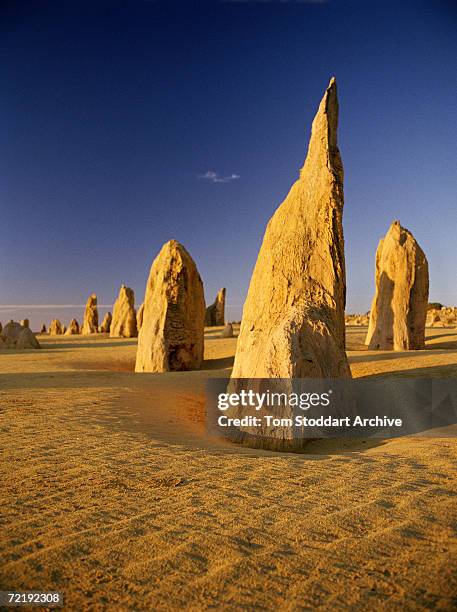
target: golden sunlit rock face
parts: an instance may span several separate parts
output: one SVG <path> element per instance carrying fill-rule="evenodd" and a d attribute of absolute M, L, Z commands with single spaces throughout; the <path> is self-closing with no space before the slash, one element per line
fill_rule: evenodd
<path fill-rule="evenodd" d="M 59 319 L 53 319 L 50 324 L 49 330 L 49 334 L 52 335 L 59 335 L 63 334 L 63 330 L 61 322 Z"/>
<path fill-rule="evenodd" d="M 142 303 L 137 312 L 137 314 L 136 318 L 138 334 L 141 329 L 143 321 L 144 307 L 144 303 Z"/>
<path fill-rule="evenodd" d="M 99 327 L 98 331 L 101 333 L 109 333 L 111 328 L 112 319 L 112 315 L 110 312 L 106 312 L 104 316 L 102 323 Z"/>
<path fill-rule="evenodd" d="M 65 330 L 65 335 L 69 336 L 70 335 L 78 335 L 80 331 L 79 329 L 79 325 L 77 320 L 73 318 L 70 322 L 66 331 Z"/>
<path fill-rule="evenodd" d="M 245 305 L 232 378 L 262 378 L 351 377 L 345 351 L 344 318 L 346 283 L 342 219 L 344 198 L 343 193 L 343 167 L 337 143 L 338 105 L 336 81 L 332 79 L 325 93 L 313 122 L 310 142 L 306 159 L 299 178 L 268 224 L 252 277 Z"/>
<path fill-rule="evenodd" d="M 137 328 L 136 313 L 134 305 L 135 301 L 134 291 L 130 288 L 122 285 L 117 299 L 114 305 L 110 330 L 110 337 L 125 337 L 127 338 L 138 336 Z"/>
<path fill-rule="evenodd" d="M 407 229 L 403 228 L 398 220 L 392 223 L 384 239 L 380 241 L 376 254 L 376 290 L 371 310 L 369 326 L 366 341 L 369 349 L 396 350 L 396 351 L 422 349 L 425 345 L 425 327 L 427 312 L 429 285 L 428 263 L 425 255 L 412 234 Z"/>
<path fill-rule="evenodd" d="M 94 293 L 89 296 L 85 309 L 83 323 L 81 327 L 81 335 L 89 335 L 93 333 L 97 333 L 98 329 L 98 316 L 97 301 L 97 297 L 95 293 Z"/>
<path fill-rule="evenodd" d="M 135 372 L 163 372 L 173 370 L 188 370 L 200 367 L 203 360 L 205 306 L 203 284 L 193 259 L 182 245 L 175 240 L 171 240 L 164 245 L 152 265 L 146 289 L 143 314 L 143 320 L 139 336 Z"/>

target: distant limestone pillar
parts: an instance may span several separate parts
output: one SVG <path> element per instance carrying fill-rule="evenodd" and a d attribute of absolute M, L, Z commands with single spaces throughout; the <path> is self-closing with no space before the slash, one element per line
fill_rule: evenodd
<path fill-rule="evenodd" d="M 376 269 L 375 276 L 376 288 L 371 310 L 368 332 L 365 343 L 370 350 L 393 350 L 398 351 L 422 349 L 425 347 L 425 327 L 427 312 L 429 285 L 428 263 L 425 255 L 412 234 L 407 229 L 403 228 L 398 220 L 392 223 L 384 239 L 380 241 L 376 254 Z"/>
<path fill-rule="evenodd" d="M 87 335 L 97 333 L 98 329 L 98 316 L 97 301 L 97 297 L 94 292 L 88 299 L 85 309 L 83 323 L 81 327 L 81 335 Z"/>
<path fill-rule="evenodd" d="M 49 334 L 52 335 L 60 335 L 63 333 L 63 329 L 60 320 L 54 318 L 51 322 L 49 329 Z"/>
<path fill-rule="evenodd" d="M 114 305 L 110 331 L 110 337 L 124 337 L 129 338 L 138 336 L 137 328 L 136 313 L 134 306 L 135 301 L 134 292 L 131 288 L 122 285 L 117 299 Z"/>
<path fill-rule="evenodd" d="M 99 327 L 99 330 L 98 328 L 99 333 L 109 333 L 111 328 L 112 316 L 110 312 L 107 312 L 104 316 L 102 323 Z"/>
<path fill-rule="evenodd" d="M 342 219 L 344 198 L 343 193 L 343 167 L 337 143 L 338 106 L 336 82 L 332 79 L 325 93 L 313 122 L 307 156 L 299 178 L 294 184 L 285 200 L 269 221 L 253 273 L 244 309 L 232 375 L 232 379 L 351 377 L 345 350 L 345 328 L 344 319 L 346 284 Z"/>
<path fill-rule="evenodd" d="M 205 321 L 205 326 L 221 326 L 225 325 L 225 307 L 226 289 L 222 287 L 219 291 L 213 304 L 212 304 L 206 308 Z"/>
<path fill-rule="evenodd" d="M 152 265 L 145 294 L 142 326 L 139 335 L 135 372 L 161 372 L 177 370 L 187 370 L 199 368 L 203 360 L 205 306 L 203 285 L 195 263 L 185 248 L 174 239 L 164 245 Z"/>
<path fill-rule="evenodd" d="M 138 333 L 140 332 L 143 322 L 144 307 L 144 303 L 142 303 L 137 312 L 137 316 L 136 319 L 137 323 L 137 327 Z"/>
<path fill-rule="evenodd" d="M 78 335 L 80 331 L 78 322 L 77 320 L 73 318 L 70 322 L 65 332 L 65 335 Z"/>

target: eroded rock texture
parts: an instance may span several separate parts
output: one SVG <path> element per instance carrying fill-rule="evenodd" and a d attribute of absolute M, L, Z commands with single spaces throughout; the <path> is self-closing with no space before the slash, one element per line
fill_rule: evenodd
<path fill-rule="evenodd" d="M 205 307 L 203 285 L 195 263 L 185 248 L 173 239 L 164 245 L 152 265 L 146 288 L 144 304 L 143 322 L 139 335 L 135 372 L 162 372 L 172 370 L 188 370 L 200 367 L 203 357 Z"/>
<path fill-rule="evenodd" d="M 41 348 L 39 343 L 35 336 L 28 326 L 26 327 L 19 323 L 10 320 L 10 322 L 3 327 L 0 337 L 0 348 L 13 349 L 39 349 Z"/>
<path fill-rule="evenodd" d="M 212 304 L 206 308 L 205 321 L 205 326 L 221 326 L 225 325 L 225 307 L 226 289 L 222 287 L 219 291 L 213 304 Z"/>
<path fill-rule="evenodd" d="M 61 324 L 60 320 L 54 318 L 51 322 L 49 329 L 49 334 L 52 335 L 61 335 L 63 332 L 62 324 Z"/>
<path fill-rule="evenodd" d="M 137 336 L 136 312 L 134 306 L 135 301 L 134 292 L 131 288 L 122 285 L 117 299 L 114 305 L 110 331 L 110 337 L 124 337 L 128 338 Z"/>
<path fill-rule="evenodd" d="M 346 284 L 342 220 L 343 208 L 343 167 L 337 143 L 338 105 L 336 83 L 333 78 L 325 93 L 313 122 L 307 156 L 299 178 L 268 224 L 252 277 L 243 313 L 232 378 L 269 378 L 350 377 L 350 372 L 345 351 L 345 332 L 344 317 Z"/>
<path fill-rule="evenodd" d="M 83 323 L 81 327 L 81 335 L 87 335 L 97 333 L 98 329 L 98 316 L 97 301 L 97 297 L 95 293 L 94 293 L 89 296 L 85 309 Z"/>
<path fill-rule="evenodd" d="M 397 351 L 421 349 L 425 347 L 425 327 L 427 312 L 429 285 L 428 263 L 425 255 L 412 234 L 407 229 L 403 228 L 398 220 L 392 223 L 384 239 L 380 241 L 376 254 L 376 269 L 375 276 L 376 288 L 371 310 L 366 343 L 369 349 L 393 350 Z"/>
<path fill-rule="evenodd" d="M 143 322 L 144 307 L 144 303 L 143 302 L 137 312 L 137 326 L 138 334 L 141 329 Z"/>
<path fill-rule="evenodd" d="M 65 335 L 77 335 L 80 333 L 79 324 L 77 320 L 73 318 L 70 322 L 65 332 Z"/>
<path fill-rule="evenodd" d="M 111 328 L 112 316 L 110 312 L 107 312 L 104 317 L 102 323 L 99 327 L 99 332 L 102 333 L 109 333 Z"/>

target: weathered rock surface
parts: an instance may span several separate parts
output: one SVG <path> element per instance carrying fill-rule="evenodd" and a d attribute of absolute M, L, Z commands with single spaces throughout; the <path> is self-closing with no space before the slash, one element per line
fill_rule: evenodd
<path fill-rule="evenodd" d="M 172 239 L 164 245 L 152 265 L 145 293 L 143 323 L 139 335 L 135 372 L 161 372 L 175 370 L 188 370 L 200 367 L 203 356 L 205 306 L 203 284 L 194 261 L 183 245 Z"/>
<path fill-rule="evenodd" d="M 98 329 L 98 316 L 97 301 L 97 297 L 95 293 L 90 295 L 86 304 L 83 323 L 81 327 L 81 335 L 87 335 L 97 333 Z"/>
<path fill-rule="evenodd" d="M 137 312 L 137 326 L 138 334 L 140 331 L 143 323 L 144 307 L 144 302 L 143 302 Z"/>
<path fill-rule="evenodd" d="M 225 305 L 226 289 L 222 287 L 219 291 L 213 304 L 212 304 L 206 308 L 205 321 L 205 326 L 221 326 L 225 324 Z"/>
<path fill-rule="evenodd" d="M 51 322 L 49 329 L 49 334 L 52 335 L 61 335 L 63 332 L 62 324 L 61 324 L 60 320 L 54 318 Z"/>
<path fill-rule="evenodd" d="M 346 326 L 367 326 L 369 322 L 369 313 L 365 314 L 351 314 L 345 315 L 345 322 Z"/>
<path fill-rule="evenodd" d="M 40 349 L 41 347 L 34 333 L 30 329 L 29 327 L 25 327 L 20 334 L 16 346 L 17 349 Z"/>
<path fill-rule="evenodd" d="M 114 305 L 111 325 L 110 330 L 110 337 L 127 337 L 125 338 L 136 337 L 138 334 L 137 329 L 136 314 L 134 306 L 135 301 L 134 292 L 131 288 L 122 285 L 117 299 Z"/>
<path fill-rule="evenodd" d="M 232 375 L 233 379 L 279 378 L 350 377 L 350 371 L 345 351 L 345 329 L 344 318 L 346 283 L 342 219 L 344 198 L 343 193 L 343 167 L 337 143 L 338 105 L 336 83 L 332 78 L 313 121 L 307 156 L 299 178 L 268 224 L 252 277 L 244 309 Z"/>
<path fill-rule="evenodd" d="M 7 348 L 14 348 L 16 345 L 20 335 L 24 329 L 20 323 L 10 320 L 4 327 L 2 331 L 1 335 Z"/>
<path fill-rule="evenodd" d="M 437 328 L 454 327 L 457 325 L 457 307 L 448 307 L 444 306 L 440 309 L 433 308 L 428 310 L 426 320 L 426 327 L 433 327 Z"/>
<path fill-rule="evenodd" d="M 232 323 L 227 323 L 221 333 L 221 337 L 226 338 L 232 338 L 234 335 L 233 331 L 233 327 Z"/>
<path fill-rule="evenodd" d="M 109 333 L 111 328 L 112 318 L 111 312 L 107 312 L 104 317 L 102 323 L 99 327 L 98 331 L 101 333 Z"/>
<path fill-rule="evenodd" d="M 40 349 L 40 344 L 29 327 L 24 327 L 20 324 L 11 320 L 3 329 L 0 338 L 1 339 L 0 348 L 31 349 Z"/>
<path fill-rule="evenodd" d="M 401 351 L 421 349 L 425 347 L 425 327 L 427 312 L 429 285 L 428 263 L 424 253 L 411 233 L 400 225 L 400 221 L 393 221 L 384 239 L 380 241 L 376 254 L 376 271 L 375 276 L 376 290 L 372 305 L 366 343 L 371 351 L 376 349 Z"/>
<path fill-rule="evenodd" d="M 73 318 L 70 322 L 65 332 L 65 335 L 79 335 L 80 329 L 79 330 L 79 325 L 77 320 Z"/>

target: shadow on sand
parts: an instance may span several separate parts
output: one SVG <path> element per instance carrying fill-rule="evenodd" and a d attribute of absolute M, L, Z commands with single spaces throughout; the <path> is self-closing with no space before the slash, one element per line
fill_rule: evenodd
<path fill-rule="evenodd" d="M 81 342 L 77 341 L 71 342 L 41 342 L 41 350 L 44 351 L 48 349 L 51 350 L 61 349 L 90 348 L 94 349 L 133 346 L 137 344 L 137 339 L 126 340 L 122 339 L 105 342 Z"/>
<path fill-rule="evenodd" d="M 228 369 L 232 367 L 234 363 L 234 356 L 231 356 L 223 358 L 215 359 L 210 359 L 204 360 L 201 370 L 205 371 L 212 370 L 224 370 Z"/>

